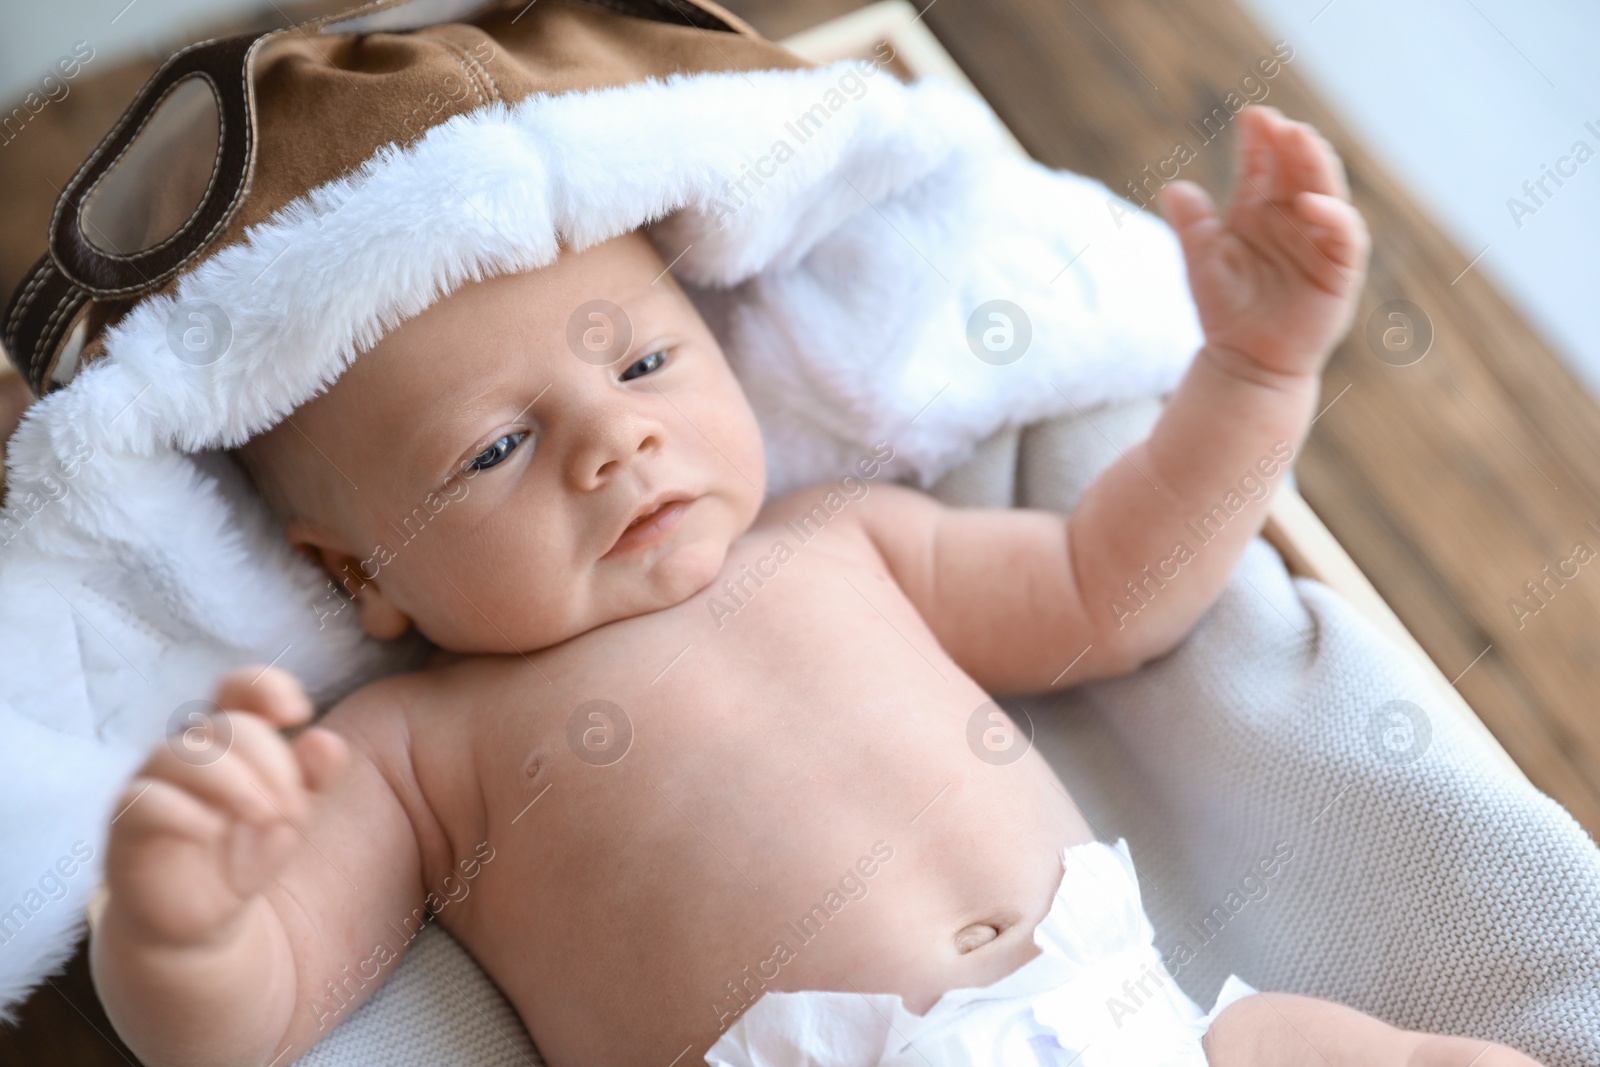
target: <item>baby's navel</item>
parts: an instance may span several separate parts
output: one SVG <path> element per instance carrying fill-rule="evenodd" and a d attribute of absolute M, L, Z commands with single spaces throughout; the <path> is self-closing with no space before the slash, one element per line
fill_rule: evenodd
<path fill-rule="evenodd" d="M 999 934 L 999 928 L 991 923 L 981 922 L 968 925 L 953 935 L 958 953 L 965 954 L 995 939 Z"/>

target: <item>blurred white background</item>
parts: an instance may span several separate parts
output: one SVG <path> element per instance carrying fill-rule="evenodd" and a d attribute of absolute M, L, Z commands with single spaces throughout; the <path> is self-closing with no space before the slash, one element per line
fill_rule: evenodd
<path fill-rule="evenodd" d="M 1474 269 L 1492 277 L 1600 399 L 1600 61 L 1600 5 L 1590 0 L 1332 0 L 1242 0 L 1270 37 L 1286 39 L 1297 50 L 1293 65 L 1343 117 L 1462 249 L 1461 269 L 1481 253 Z M 1560 187 L 1547 176 L 1580 140 L 1595 156 L 1580 166 L 1570 158 Z M 1515 218 L 1507 201 L 1514 197 L 1535 211 Z M 1542 207 L 1522 187 L 1531 181 Z M 1541 177 L 1550 196 L 1536 188 Z"/>
<path fill-rule="evenodd" d="M 1242 0 L 1272 38 L 1286 39 L 1296 51 L 1293 63 L 1454 238 L 1462 251 L 1461 267 L 1489 273 L 1600 398 L 1600 126 L 1600 4 L 1586 0 Z M 5 0 L 0 47 L 0 97 L 13 105 L 82 40 L 95 50 L 86 74 L 141 53 L 162 57 L 227 13 L 263 8 L 262 0 L 77 0 L 69 11 L 61 5 Z M 1560 188 L 1547 175 L 1581 140 L 1596 157 L 1581 166 L 1569 158 Z M 1514 196 L 1532 211 L 1516 219 L 1507 201 Z M 1538 203 L 1522 186 L 1545 178 Z"/>
<path fill-rule="evenodd" d="M 74 43 L 86 40 L 96 53 L 88 68 L 90 74 L 102 61 L 108 68 L 121 59 L 145 53 L 162 58 L 181 45 L 199 38 L 211 25 L 231 14 L 271 9 L 263 0 L 123 0 L 74 0 L 70 5 L 29 0 L 4 0 L 0 5 L 0 98 L 12 106 L 31 88 L 37 88 L 41 76 L 53 71 L 58 58 L 71 54 Z"/>

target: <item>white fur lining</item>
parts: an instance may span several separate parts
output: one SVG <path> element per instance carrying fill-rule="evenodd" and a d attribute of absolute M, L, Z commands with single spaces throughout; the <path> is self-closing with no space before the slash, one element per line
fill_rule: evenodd
<path fill-rule="evenodd" d="M 11 489 L 0 523 L 0 805 L 11 836 L 0 864 L 0 1009 L 16 1001 L 69 953 L 82 909 L 94 890 L 110 806 L 126 776 L 184 702 L 208 697 L 219 674 L 240 663 L 273 661 L 296 672 L 324 703 L 395 666 L 398 654 L 363 637 L 349 611 L 325 621 L 314 606 L 330 594 L 325 578 L 291 550 L 239 473 L 213 450 L 240 445 L 322 390 L 383 333 L 468 280 L 549 264 L 561 239 L 579 249 L 646 224 L 722 340 L 764 427 L 772 493 L 831 476 L 883 438 L 896 447 L 890 475 L 930 483 L 994 430 L 1068 409 L 1171 388 L 1200 338 L 1171 233 L 1144 215 L 1114 219 L 1102 186 L 1008 156 L 985 105 L 940 80 L 903 86 L 881 70 L 842 64 L 818 69 L 701 75 L 490 106 L 442 124 L 408 149 L 385 149 L 353 175 L 312 191 L 183 278 L 174 297 L 148 298 L 106 335 L 106 355 L 31 409 L 7 450 Z M 1027 356 L 1002 367 L 977 359 L 967 341 L 968 320 L 980 303 L 1005 298 L 1026 309 L 1034 338 Z M 201 303 L 223 308 L 233 329 L 229 353 L 208 367 L 178 361 L 166 338 L 174 308 Z M 82 840 L 94 854 L 56 899 L 32 908 L 41 874 Z M 19 901 L 25 916 L 8 929 L 4 916 Z"/>

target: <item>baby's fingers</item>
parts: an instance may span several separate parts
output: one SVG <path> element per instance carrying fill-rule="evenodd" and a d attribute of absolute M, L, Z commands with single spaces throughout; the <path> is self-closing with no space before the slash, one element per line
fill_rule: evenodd
<path fill-rule="evenodd" d="M 1364 266 L 1369 246 L 1369 235 L 1361 214 L 1347 201 L 1328 195 L 1304 192 L 1295 199 L 1293 206 L 1307 237 L 1316 247 L 1319 253 L 1340 267 L 1355 270 Z"/>
<path fill-rule="evenodd" d="M 286 817 L 285 805 L 298 811 L 304 804 L 296 798 L 298 773 L 281 738 L 262 739 L 254 734 L 272 729 L 254 716 L 221 712 L 213 716 L 215 740 L 207 748 L 189 749 L 177 735 L 155 750 L 141 771 L 143 777 L 158 779 L 183 790 L 226 817 L 254 823 L 266 823 Z M 287 761 L 288 767 L 272 766 Z M 269 751 L 274 743 L 280 752 Z"/>
<path fill-rule="evenodd" d="M 1165 221 L 1180 235 L 1215 215 L 1213 203 L 1203 188 L 1191 181 L 1179 180 L 1163 186 L 1158 193 L 1158 199 Z"/>
<path fill-rule="evenodd" d="M 129 856 L 140 855 L 137 845 L 153 836 L 168 836 L 185 839 L 200 846 L 211 846 L 226 830 L 229 819 L 188 791 L 162 779 L 140 776 L 130 781 L 118 805 L 117 813 L 113 818 L 109 845 L 108 870 L 121 869 Z"/>
<path fill-rule="evenodd" d="M 338 779 L 349 762 L 349 748 L 344 739 L 332 731 L 319 727 L 309 727 L 294 740 L 291 747 L 304 779 L 306 788 L 316 793 L 325 792 Z"/>
<path fill-rule="evenodd" d="M 1286 269 L 1327 294 L 1341 296 L 1349 292 L 1360 276 L 1344 259 L 1348 253 L 1340 253 L 1338 258 L 1330 254 L 1333 242 L 1319 227 L 1314 227 L 1284 208 L 1275 205 L 1271 215 L 1266 220 L 1266 227 L 1271 237 L 1271 246 Z"/>
<path fill-rule="evenodd" d="M 265 827 L 230 820 L 186 790 L 160 778 L 134 779 L 111 829 L 105 874 L 114 904 L 149 935 L 184 944 L 206 936 L 238 912 L 239 907 L 277 870 L 293 844 L 294 830 L 281 822 Z"/>
<path fill-rule="evenodd" d="M 1192 276 L 1198 272 L 1204 257 L 1222 226 L 1216 215 L 1213 202 L 1204 189 L 1195 183 L 1184 180 L 1169 183 L 1158 192 L 1158 199 L 1164 218 L 1178 237 Z"/>
<path fill-rule="evenodd" d="M 145 929 L 163 937 L 187 940 L 225 914 L 229 903 L 216 892 L 224 886 L 216 850 L 227 834 L 228 820 L 186 791 L 160 779 L 136 778 L 131 782 L 111 826 L 104 874 L 113 898 Z M 182 910 L 208 914 L 184 916 Z"/>
<path fill-rule="evenodd" d="M 221 707 L 253 713 L 279 727 L 289 727 L 310 721 L 314 711 L 312 703 L 297 679 L 287 671 L 269 666 L 264 668 L 246 667 L 235 670 L 226 675 L 219 685 L 216 702 Z"/>
<path fill-rule="evenodd" d="M 1292 198 L 1296 191 L 1316 193 L 1347 200 L 1350 196 L 1348 182 L 1341 160 L 1330 144 L 1311 126 L 1279 117 L 1277 124 L 1277 137 L 1285 182 L 1285 198 Z"/>

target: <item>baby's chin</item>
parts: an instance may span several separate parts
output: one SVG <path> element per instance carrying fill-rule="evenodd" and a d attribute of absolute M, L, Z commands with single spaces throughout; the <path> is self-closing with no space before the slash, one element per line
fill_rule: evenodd
<path fill-rule="evenodd" d="M 620 560 L 608 565 L 609 574 L 597 575 L 600 607 L 594 627 L 677 607 L 711 585 L 720 573 L 730 547 L 729 541 L 718 538 L 698 538 L 673 546 L 659 557 L 648 561 Z"/>
<path fill-rule="evenodd" d="M 702 497 L 677 531 L 656 548 L 618 558 L 598 560 L 591 575 L 597 602 L 606 616 L 598 625 L 676 607 L 712 585 L 722 571 L 733 542 L 749 527 L 750 517 L 730 514 L 730 508 L 720 501 Z"/>
<path fill-rule="evenodd" d="M 529 654 L 548 648 L 610 624 L 676 607 L 712 585 L 720 573 L 731 545 L 725 539 L 698 538 L 676 546 L 655 560 L 621 560 L 605 565 L 610 572 L 593 574 L 597 586 L 586 610 L 553 626 L 546 619 L 503 620 L 488 633 L 458 633 L 445 626 L 412 620 L 434 648 L 433 663 L 473 654 Z M 506 601 L 508 591 L 500 587 L 493 592 L 482 590 L 482 598 Z M 508 599 L 533 604 L 539 601 L 537 596 L 518 597 L 513 593 Z"/>

